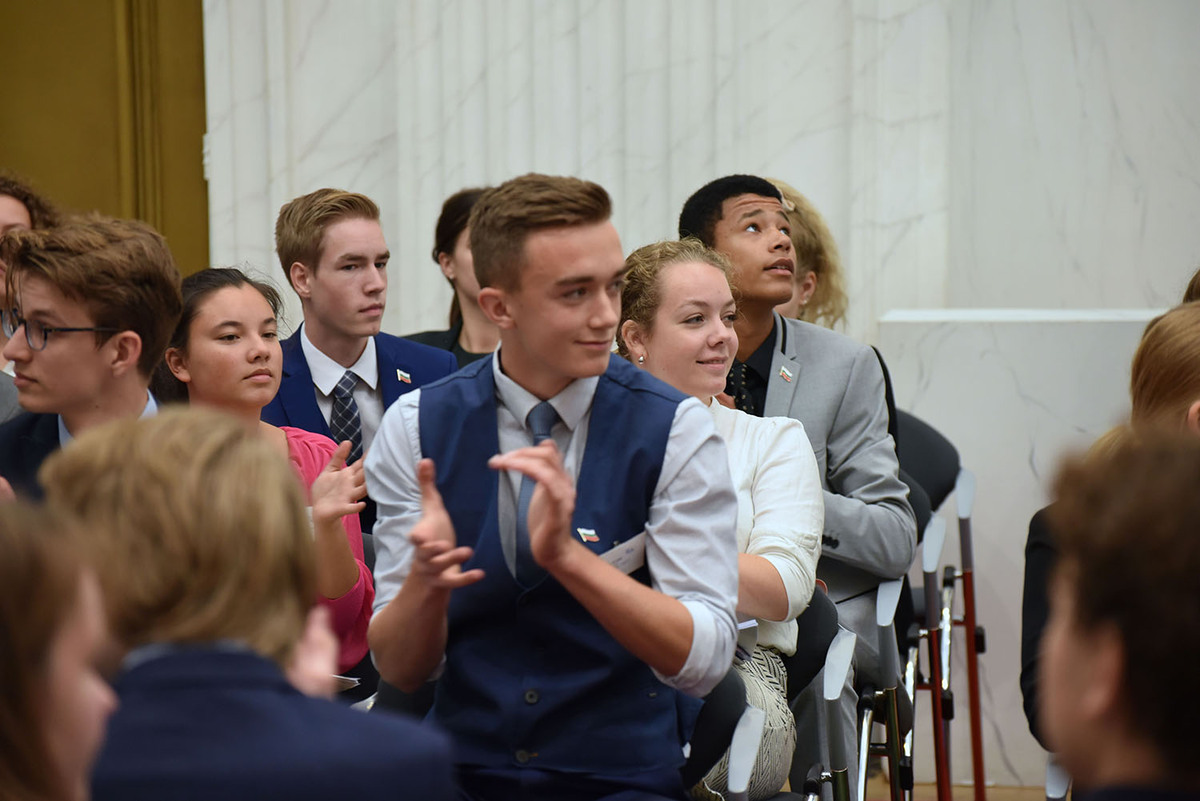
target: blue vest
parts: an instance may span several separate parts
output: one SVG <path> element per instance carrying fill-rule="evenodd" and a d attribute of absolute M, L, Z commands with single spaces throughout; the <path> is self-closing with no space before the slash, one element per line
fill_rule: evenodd
<path fill-rule="evenodd" d="M 485 464 L 499 450 L 493 366 L 490 356 L 421 391 L 419 422 L 422 454 L 435 460 L 438 486 L 454 524 L 459 545 L 473 545 L 474 555 L 463 568 L 483 568 L 486 578 L 451 595 L 445 671 L 439 680 L 432 715 L 456 740 L 456 763 L 491 767 L 527 765 L 545 770 L 615 775 L 677 767 L 682 763 L 675 691 L 660 682 L 648 667 L 624 648 L 550 575 L 529 590 L 518 584 L 506 565 L 500 542 L 497 512 L 499 474 Z M 593 529 L 599 540 L 584 544 L 598 555 L 644 531 L 676 408 L 685 396 L 615 356 L 597 385 L 580 473 L 572 529 Z M 649 584 L 645 566 L 633 576 Z"/>

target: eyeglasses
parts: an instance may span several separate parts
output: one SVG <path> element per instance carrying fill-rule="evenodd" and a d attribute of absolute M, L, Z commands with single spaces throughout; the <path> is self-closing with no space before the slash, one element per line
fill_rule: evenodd
<path fill-rule="evenodd" d="M 26 342 L 33 351 L 40 351 L 46 348 L 50 333 L 93 332 L 115 333 L 121 329 L 106 327 L 54 327 L 46 326 L 39 322 L 26 320 L 21 317 L 13 310 L 0 310 L 0 326 L 7 337 L 12 338 L 18 329 L 24 328 Z"/>

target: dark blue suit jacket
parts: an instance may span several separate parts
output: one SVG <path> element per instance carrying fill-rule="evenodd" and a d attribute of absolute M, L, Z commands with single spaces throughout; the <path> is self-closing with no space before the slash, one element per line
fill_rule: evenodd
<path fill-rule="evenodd" d="M 43 461 L 59 447 L 59 432 L 56 414 L 37 414 L 25 412 L 0 426 L 0 475 L 8 481 L 17 493 L 29 498 L 40 499 L 44 494 L 37 482 L 37 474 Z"/>
<path fill-rule="evenodd" d="M 201 647 L 178 650 L 139 664 L 121 676 L 115 685 L 121 702 L 109 723 L 107 738 L 94 769 L 92 797 L 96 801 L 210 801 L 215 798 L 224 801 L 363 801 L 378 798 L 442 801 L 454 798 L 449 739 L 432 727 L 408 719 L 380 714 L 370 715 L 324 700 L 306 697 L 291 687 L 275 664 L 250 652 L 216 650 Z"/>
<path fill-rule="evenodd" d="M 380 385 L 385 410 L 401 395 L 458 370 L 455 358 L 449 352 L 405 340 L 388 334 L 380 333 L 374 337 L 376 349 Z M 282 343 L 283 357 L 283 374 L 278 394 L 262 411 L 261 420 L 276 426 L 292 426 L 331 437 L 329 428 L 318 407 L 312 376 L 301 346 L 302 332 L 298 331 Z M 408 374 L 410 382 L 402 381 L 398 370 Z"/>
<path fill-rule="evenodd" d="M 380 387 L 385 411 L 401 395 L 452 373 L 458 369 L 456 359 L 450 352 L 409 341 L 381 332 L 374 337 Z M 278 394 L 262 411 L 261 420 L 276 426 L 290 426 L 331 437 L 331 432 L 317 404 L 316 391 L 301 343 L 302 332 L 298 330 L 282 343 L 283 357 L 283 374 Z M 375 503 L 368 498 L 364 510 L 359 514 L 363 533 L 371 534 L 376 516 Z M 408 383 L 400 378 L 400 370 L 408 375 Z"/>

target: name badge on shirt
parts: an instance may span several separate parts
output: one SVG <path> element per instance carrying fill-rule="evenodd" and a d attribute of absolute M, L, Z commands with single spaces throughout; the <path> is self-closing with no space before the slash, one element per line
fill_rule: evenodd
<path fill-rule="evenodd" d="M 619 544 L 599 557 L 628 575 L 645 565 L 645 549 L 646 533 L 642 532 L 629 540 Z"/>

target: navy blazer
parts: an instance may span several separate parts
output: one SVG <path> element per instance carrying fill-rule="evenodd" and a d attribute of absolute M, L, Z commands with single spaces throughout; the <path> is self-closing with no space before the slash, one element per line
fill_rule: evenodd
<path fill-rule="evenodd" d="M 275 664 L 249 651 L 183 648 L 135 665 L 115 682 L 120 704 L 109 722 L 107 738 L 94 768 L 92 794 L 93 801 L 212 801 L 324 801 L 384 798 L 440 801 L 454 798 L 449 738 L 430 726 L 409 719 L 387 715 L 368 715 L 333 702 L 304 696 L 291 686 Z"/>
<path fill-rule="evenodd" d="M 34 499 L 42 499 L 43 492 L 37 481 L 37 473 L 45 459 L 59 447 L 58 415 L 24 412 L 0 426 L 0 475 L 7 480 L 18 494 Z"/>
<path fill-rule="evenodd" d="M 458 370 L 456 361 L 451 353 L 381 333 L 374 336 L 380 385 L 385 411 L 401 395 Z M 283 375 L 277 395 L 262 411 L 261 420 L 276 426 L 291 426 L 332 437 L 331 431 L 318 406 L 312 377 L 301 343 L 302 332 L 298 330 L 282 343 L 283 357 Z M 401 380 L 398 370 L 406 373 L 410 381 Z"/>
<path fill-rule="evenodd" d="M 455 358 L 450 352 L 409 341 L 383 333 L 374 336 L 380 388 L 385 412 L 401 395 L 457 371 L 458 366 Z M 283 376 L 276 397 L 262 410 L 261 420 L 276 426 L 291 426 L 333 438 L 332 434 L 318 406 L 311 372 L 301 345 L 302 332 L 298 330 L 282 343 L 283 357 Z M 366 534 L 372 533 L 377 511 L 373 501 L 367 497 L 365 507 L 360 514 L 361 529 Z M 401 380 L 400 371 L 407 374 L 408 381 Z"/>

